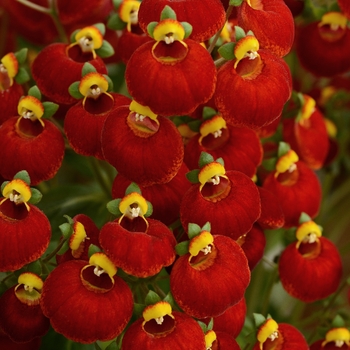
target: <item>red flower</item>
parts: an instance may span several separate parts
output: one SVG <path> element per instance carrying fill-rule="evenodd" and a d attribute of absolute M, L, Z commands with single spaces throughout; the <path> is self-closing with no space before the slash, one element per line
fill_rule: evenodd
<path fill-rule="evenodd" d="M 103 253 L 96 253 L 90 257 L 89 263 L 82 260 L 71 260 L 58 265 L 49 275 L 44 284 L 40 302 L 44 315 L 50 319 L 51 324 L 55 331 L 74 341 L 84 343 L 93 343 L 98 340 L 105 341 L 113 339 L 123 331 L 132 316 L 133 308 L 133 299 L 131 291 L 126 283 L 119 277 L 115 275 L 116 268 Z"/>
<path fill-rule="evenodd" d="M 206 347 L 208 349 L 229 350 L 240 350 L 240 347 L 234 338 L 226 333 L 222 332 L 218 332 L 213 330 L 209 330 L 205 335 Z"/>

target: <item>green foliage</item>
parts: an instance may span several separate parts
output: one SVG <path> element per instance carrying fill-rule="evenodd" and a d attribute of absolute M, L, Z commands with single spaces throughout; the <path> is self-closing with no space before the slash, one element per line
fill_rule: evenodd
<path fill-rule="evenodd" d="M 235 43 L 230 42 L 223 45 L 218 49 L 218 53 L 225 59 L 228 60 L 232 60 L 235 58 L 234 51 Z"/>
<path fill-rule="evenodd" d="M 156 304 L 157 303 L 161 301 L 161 299 L 158 294 L 151 290 L 149 290 L 145 298 L 145 303 L 147 306 Z"/>
<path fill-rule="evenodd" d="M 83 77 L 88 74 L 91 73 L 96 73 L 97 71 L 96 69 L 91 63 L 87 62 L 85 63 L 84 64 L 82 70 L 82 77 Z"/>
<path fill-rule="evenodd" d="M 31 182 L 30 177 L 27 171 L 25 170 L 23 170 L 15 174 L 13 178 L 15 179 L 19 179 L 23 181 L 28 185 L 30 185 Z"/>
<path fill-rule="evenodd" d="M 186 172 L 186 177 L 190 182 L 194 184 L 199 183 L 198 176 L 198 175 L 200 171 L 199 169 L 196 169 L 191 171 L 187 173 Z"/>
<path fill-rule="evenodd" d="M 199 235 L 202 230 L 202 229 L 198 224 L 194 223 L 189 223 L 188 226 L 188 235 L 190 239 L 194 238 L 195 236 Z"/>
<path fill-rule="evenodd" d="M 120 210 L 119 211 L 119 206 L 121 201 L 120 197 L 119 199 L 115 199 L 107 203 L 107 208 L 110 213 L 118 217 L 120 217 L 122 214 Z"/>
<path fill-rule="evenodd" d="M 97 55 L 102 58 L 107 58 L 113 56 L 115 52 L 113 47 L 110 43 L 105 40 L 103 40 L 102 46 L 98 49 L 95 50 Z"/>
<path fill-rule="evenodd" d="M 175 247 L 176 254 L 180 256 L 187 254 L 189 250 L 189 241 L 185 241 L 178 243 Z"/>
<path fill-rule="evenodd" d="M 42 96 L 40 91 L 38 87 L 36 86 L 38 85 L 35 85 L 31 87 L 28 91 L 28 96 L 30 96 L 34 97 L 40 101 L 41 101 Z"/>
<path fill-rule="evenodd" d="M 122 30 L 125 28 L 126 28 L 127 23 L 123 21 L 117 13 L 113 13 L 109 18 L 107 22 L 107 27 L 113 30 Z"/>
<path fill-rule="evenodd" d="M 175 20 L 177 19 L 175 11 L 169 6 L 167 4 L 162 11 L 160 16 L 160 20 L 171 19 Z"/>
<path fill-rule="evenodd" d="M 49 118 L 53 116 L 56 112 L 58 110 L 59 106 L 58 104 L 51 102 L 43 102 L 42 104 L 44 108 L 44 113 L 42 117 L 45 118 Z"/>
<path fill-rule="evenodd" d="M 85 97 L 80 93 L 79 88 L 79 86 L 80 82 L 78 81 L 73 83 L 69 86 L 69 94 L 73 97 L 77 99 L 81 99 Z"/>
<path fill-rule="evenodd" d="M 34 205 L 40 202 L 42 198 L 42 194 L 39 190 L 35 188 L 31 188 L 31 197 L 29 201 L 29 203 L 33 204 Z"/>
<path fill-rule="evenodd" d="M 201 154 L 199 160 L 199 167 L 202 168 L 207 165 L 215 161 L 213 156 L 206 152 L 201 152 Z"/>

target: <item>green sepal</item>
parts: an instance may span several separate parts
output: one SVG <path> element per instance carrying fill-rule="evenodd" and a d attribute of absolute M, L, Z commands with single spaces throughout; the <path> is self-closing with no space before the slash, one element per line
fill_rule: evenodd
<path fill-rule="evenodd" d="M 68 90 L 70 95 L 76 99 L 81 99 L 85 97 L 80 93 L 79 89 L 79 85 L 80 83 L 78 80 L 70 85 Z"/>
<path fill-rule="evenodd" d="M 44 113 L 42 117 L 43 118 L 48 118 L 54 115 L 58 109 L 59 107 L 59 105 L 55 103 L 46 101 L 48 102 L 43 102 L 42 104 L 44 108 Z"/>
<path fill-rule="evenodd" d="M 158 24 L 160 22 L 150 22 L 147 26 L 147 31 L 150 37 L 153 38 L 154 38 L 153 33 L 155 28 Z"/>
<path fill-rule="evenodd" d="M 96 350 L 102 350 L 102 349 L 96 341 L 94 345 L 95 349 Z"/>
<path fill-rule="evenodd" d="M 184 39 L 186 39 L 191 35 L 193 28 L 191 24 L 187 22 L 180 22 L 183 28 L 184 28 L 185 34 Z"/>
<path fill-rule="evenodd" d="M 41 264 L 39 260 L 36 260 L 27 265 L 27 271 L 31 272 L 39 276 L 42 272 L 42 268 Z"/>
<path fill-rule="evenodd" d="M 150 203 L 152 202 L 146 201 L 148 206 L 147 212 L 143 215 L 146 217 L 148 217 L 152 215 L 153 211 L 153 205 Z"/>
<path fill-rule="evenodd" d="M 212 317 L 209 322 L 207 326 L 208 331 L 209 330 L 212 330 L 214 325 L 214 321 L 213 317 Z"/>
<path fill-rule="evenodd" d="M 202 121 L 198 119 L 194 119 L 196 120 L 193 120 L 187 124 L 190 129 L 195 132 L 199 132 L 201 124 L 202 124 Z"/>
<path fill-rule="evenodd" d="M 123 21 L 117 13 L 113 13 L 109 18 L 107 22 L 107 27 L 113 30 L 122 30 L 126 28 L 127 24 L 127 23 Z"/>
<path fill-rule="evenodd" d="M 134 310 L 133 312 L 136 317 L 137 315 L 137 318 L 140 318 L 141 317 L 144 310 L 146 306 L 146 305 L 138 303 L 134 303 Z"/>
<path fill-rule="evenodd" d="M 59 225 L 59 228 L 64 238 L 67 239 L 73 234 L 73 228 L 71 224 L 67 223 L 62 223 L 64 224 Z"/>
<path fill-rule="evenodd" d="M 116 199 L 115 199 L 108 202 L 106 206 L 107 206 L 108 211 L 112 214 L 118 217 L 122 216 L 122 214 L 120 210 L 119 209 L 119 205 L 122 199 L 120 198 Z"/>
<path fill-rule="evenodd" d="M 166 5 L 162 11 L 160 15 L 160 21 L 164 20 L 169 19 L 177 20 L 177 17 L 175 12 L 170 6 Z"/>
<path fill-rule="evenodd" d="M 120 5 L 122 4 L 123 0 L 112 0 L 114 8 L 115 9 L 119 9 Z"/>
<path fill-rule="evenodd" d="M 101 252 L 101 249 L 97 246 L 93 244 L 90 244 L 88 251 L 88 253 L 89 259 L 93 254 Z"/>
<path fill-rule="evenodd" d="M 106 350 L 117 350 L 119 349 L 116 341 L 115 340 L 111 342 L 105 349 Z"/>
<path fill-rule="evenodd" d="M 87 62 L 85 63 L 84 64 L 82 68 L 82 77 L 83 77 L 88 74 L 91 73 L 96 73 L 97 71 L 96 69 L 91 63 Z"/>
<path fill-rule="evenodd" d="M 199 183 L 198 176 L 198 175 L 200 171 L 199 169 L 195 169 L 191 171 L 187 173 L 186 172 L 186 177 L 190 182 L 194 184 Z"/>
<path fill-rule="evenodd" d="M 343 318 L 342 316 L 341 318 L 341 316 L 337 314 L 332 321 L 332 327 L 335 328 L 340 328 L 345 327 L 345 322 Z"/>
<path fill-rule="evenodd" d="M 224 166 L 224 161 L 222 157 L 218 158 L 215 160 L 215 161 L 223 166 Z"/>
<path fill-rule="evenodd" d="M 247 34 L 245 33 L 244 29 L 238 26 L 234 26 L 235 31 L 235 35 L 236 41 L 237 42 L 245 37 L 246 37 Z"/>
<path fill-rule="evenodd" d="M 1 186 L 1 192 L 2 194 L 4 187 L 11 181 L 4 181 Z"/>
<path fill-rule="evenodd" d="M 187 124 L 192 121 L 194 120 L 194 119 L 187 115 L 183 115 L 185 116 L 175 116 L 171 119 L 172 121 L 177 127 L 183 124 Z"/>
<path fill-rule="evenodd" d="M 290 151 L 291 148 L 289 144 L 285 142 L 279 142 L 278 153 L 278 158 L 282 157 L 283 156 Z"/>
<path fill-rule="evenodd" d="M 240 6 L 243 2 L 243 0 L 230 0 L 229 3 L 230 6 Z"/>
<path fill-rule="evenodd" d="M 197 321 L 197 322 L 201 328 L 203 332 L 203 333 L 207 333 L 208 329 L 207 325 L 203 322 L 198 320 Z"/>
<path fill-rule="evenodd" d="M 170 304 L 172 307 L 173 309 L 175 306 L 175 301 L 171 292 L 169 291 L 167 295 L 164 297 L 163 301 L 164 301 Z"/>
<path fill-rule="evenodd" d="M 262 165 L 264 168 L 270 172 L 274 171 L 276 166 L 277 160 L 276 158 L 268 158 L 270 159 L 263 160 Z"/>
<path fill-rule="evenodd" d="M 188 226 L 188 237 L 191 239 L 200 234 L 201 231 L 202 233 L 202 228 L 197 224 L 193 223 L 189 223 Z"/>
<path fill-rule="evenodd" d="M 34 205 L 40 202 L 42 198 L 42 194 L 39 190 L 35 188 L 31 188 L 31 197 L 29 201 L 28 201 L 29 203 Z"/>
<path fill-rule="evenodd" d="M 60 249 L 57 253 L 57 255 L 62 255 L 69 250 L 69 245 L 68 241 L 65 241 Z"/>
<path fill-rule="evenodd" d="M 206 222 L 201 229 L 201 231 L 206 231 L 210 232 L 211 230 L 211 226 L 210 222 Z"/>
<path fill-rule="evenodd" d="M 148 307 L 148 305 L 153 305 L 161 301 L 161 299 L 158 294 L 151 290 L 150 289 L 145 298 L 145 303 Z"/>
<path fill-rule="evenodd" d="M 214 109 L 210 107 L 206 106 L 203 109 L 203 111 L 202 115 L 204 120 L 206 120 L 210 119 L 218 114 L 218 112 Z"/>
<path fill-rule="evenodd" d="M 66 218 L 67 222 L 71 225 L 75 224 L 74 223 L 73 219 L 68 215 L 63 215 L 64 218 Z"/>
<path fill-rule="evenodd" d="M 302 212 L 299 219 L 299 224 L 300 224 L 307 222 L 312 221 L 311 217 L 307 214 L 304 212 Z"/>
<path fill-rule="evenodd" d="M 189 240 L 181 242 L 177 244 L 176 243 L 175 250 L 177 255 L 182 256 L 188 253 L 189 251 Z"/>
<path fill-rule="evenodd" d="M 256 328 L 258 328 L 262 326 L 266 321 L 266 319 L 263 315 L 255 313 L 253 313 L 254 320 Z"/>
<path fill-rule="evenodd" d="M 24 64 L 24 62 L 25 62 L 27 58 L 28 48 L 24 48 L 14 53 L 15 56 L 18 62 L 18 64 Z"/>
<path fill-rule="evenodd" d="M 93 25 L 95 27 L 99 30 L 103 37 L 105 35 L 106 29 L 104 24 L 102 23 L 97 23 Z"/>
<path fill-rule="evenodd" d="M 109 76 L 107 75 L 103 75 L 103 77 L 107 80 L 108 84 L 108 90 L 107 90 L 108 92 L 113 91 L 113 82 Z"/>
<path fill-rule="evenodd" d="M 40 101 L 41 101 L 42 96 L 40 91 L 38 87 L 35 85 L 31 87 L 28 91 L 28 96 L 30 96 L 34 97 Z"/>
<path fill-rule="evenodd" d="M 20 67 L 14 79 L 20 85 L 21 85 L 29 81 L 30 80 L 30 76 L 26 69 L 22 67 Z"/>
<path fill-rule="evenodd" d="M 71 33 L 70 37 L 70 41 L 71 43 L 75 43 L 76 41 L 75 37 L 77 34 L 81 29 L 77 29 Z"/>
<path fill-rule="evenodd" d="M 201 152 L 201 154 L 199 160 L 199 166 L 201 169 L 205 166 L 209 164 L 214 162 L 215 161 L 212 155 L 206 152 Z"/>
<path fill-rule="evenodd" d="M 98 49 L 95 50 L 96 53 L 99 57 L 104 58 L 110 57 L 114 55 L 115 52 L 113 47 L 108 41 L 104 40 L 103 41 L 102 46 Z"/>
<path fill-rule="evenodd" d="M 255 35 L 253 31 L 251 30 L 249 30 L 246 34 L 246 36 L 250 35 L 248 36 L 254 36 L 255 38 Z"/>
<path fill-rule="evenodd" d="M 142 195 L 140 187 L 135 183 L 133 181 L 127 188 L 125 192 L 125 196 L 135 192 L 141 195 Z"/>
<path fill-rule="evenodd" d="M 225 59 L 227 60 L 231 60 L 235 59 L 234 51 L 235 43 L 230 42 L 223 45 L 218 49 L 218 53 Z"/>
<path fill-rule="evenodd" d="M 20 171 L 14 175 L 13 179 L 19 179 L 23 181 L 28 185 L 30 185 L 31 179 L 30 181 L 30 177 L 27 171 L 25 170 L 21 170 L 23 171 Z"/>

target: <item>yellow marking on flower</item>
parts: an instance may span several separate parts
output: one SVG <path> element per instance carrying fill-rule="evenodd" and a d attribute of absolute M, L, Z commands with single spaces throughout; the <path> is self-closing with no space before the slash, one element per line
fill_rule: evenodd
<path fill-rule="evenodd" d="M 139 8 L 141 3 L 139 1 L 129 0 L 124 0 L 121 4 L 118 9 L 119 16 L 122 21 L 126 23 L 127 23 L 127 29 L 130 33 L 131 31 L 131 25 L 136 25 L 138 22 L 138 14 Z"/>
<path fill-rule="evenodd" d="M 20 118 L 29 119 L 32 121 L 39 120 L 39 121 L 44 128 L 44 123 L 41 118 L 44 114 L 44 107 L 40 100 L 39 100 L 33 96 L 28 95 L 20 99 L 17 109 Z"/>
<path fill-rule="evenodd" d="M 26 273 L 22 273 L 18 278 L 18 284 L 22 284 L 25 286 L 24 289 L 30 292 L 34 289 L 41 291 L 43 287 L 43 282 L 41 278 L 35 274 L 30 272 L 24 272 Z"/>
<path fill-rule="evenodd" d="M 69 246 L 73 251 L 79 249 L 80 245 L 84 242 L 87 237 L 87 235 L 83 224 L 79 222 L 75 222 L 73 226 L 73 233 L 70 238 L 69 242 Z"/>
<path fill-rule="evenodd" d="M 181 124 L 177 126 L 177 128 L 185 144 L 187 143 L 189 139 L 190 139 L 198 133 L 194 131 L 187 125 L 189 124 Z"/>
<path fill-rule="evenodd" d="M 328 136 L 330 136 L 332 138 L 336 138 L 337 132 L 337 128 L 334 122 L 331 120 L 327 118 L 324 118 L 324 120 Z"/>
<path fill-rule="evenodd" d="M 330 12 L 323 15 L 321 20 L 319 24 L 317 25 L 320 27 L 325 25 L 329 25 L 332 31 L 333 30 L 338 30 L 340 26 L 341 29 L 345 29 L 347 24 L 347 17 L 343 14 L 339 12 Z"/>
<path fill-rule="evenodd" d="M 204 166 L 200 171 L 198 175 L 198 179 L 200 183 L 201 184 L 199 189 L 201 190 L 206 183 L 212 183 L 217 186 L 220 182 L 220 177 L 226 178 L 228 177 L 224 174 L 226 173 L 224 166 L 218 162 L 213 162 Z"/>
<path fill-rule="evenodd" d="M 5 185 L 3 189 L 2 194 L 5 198 L 0 202 L 0 205 L 6 200 L 8 199 L 18 205 L 24 203 L 24 204 L 29 212 L 30 208 L 27 203 L 30 199 L 32 194 L 30 188 L 30 187 L 27 183 L 20 179 L 14 179 Z"/>
<path fill-rule="evenodd" d="M 336 92 L 338 90 L 333 86 L 327 86 L 321 89 L 321 94 L 319 99 L 319 103 L 321 106 L 325 106 L 326 104 Z"/>
<path fill-rule="evenodd" d="M 334 342 L 336 347 L 337 347 L 341 348 L 345 343 L 349 348 L 350 344 L 350 333 L 348 329 L 344 327 L 339 327 L 341 328 L 336 328 L 329 330 L 326 334 L 325 339 L 322 343 L 322 347 L 331 342 Z"/>
<path fill-rule="evenodd" d="M 89 262 L 90 265 L 95 267 L 94 271 L 95 275 L 99 276 L 104 273 L 107 273 L 111 279 L 116 274 L 117 270 L 117 269 L 113 263 L 104 253 L 99 252 L 94 254 L 90 257 Z"/>
<path fill-rule="evenodd" d="M 301 243 L 312 243 L 317 242 L 318 238 L 322 236 L 322 232 L 320 227 L 313 221 L 307 221 L 298 226 L 298 227 L 296 231 L 296 237 L 298 241 L 297 244 L 297 248 L 299 247 Z"/>
<path fill-rule="evenodd" d="M 205 338 L 206 350 L 210 350 L 212 347 L 212 345 L 217 338 L 216 334 L 213 330 L 209 330 L 205 335 Z"/>
<path fill-rule="evenodd" d="M 189 244 L 189 252 L 191 256 L 190 258 L 191 260 L 191 257 L 196 256 L 202 251 L 205 255 L 209 254 L 211 252 L 211 248 L 213 244 L 214 240 L 214 238 L 210 232 L 206 231 L 202 231 L 200 234 L 191 239 L 190 243 Z"/>
<path fill-rule="evenodd" d="M 34 305 L 38 305 L 40 303 L 41 291 L 43 287 L 43 282 L 41 278 L 35 274 L 30 272 L 26 272 L 21 274 L 18 278 L 18 283 L 14 290 L 15 294 L 19 301 L 25 304 L 30 306 Z"/>
<path fill-rule="evenodd" d="M 147 322 L 154 319 L 159 325 L 163 323 L 164 319 L 164 317 L 168 315 L 169 316 L 173 318 L 171 305 L 167 302 L 163 301 L 160 301 L 153 305 L 150 305 L 145 308 L 142 315 L 144 319 L 143 325 Z"/>
<path fill-rule="evenodd" d="M 276 170 L 275 177 L 276 177 L 281 173 L 283 173 L 287 171 L 289 172 L 293 172 L 296 168 L 296 164 L 295 164 L 299 159 L 298 155 L 292 150 L 289 150 L 287 153 L 279 158 L 276 165 Z"/>
<path fill-rule="evenodd" d="M 277 337 L 278 339 L 278 325 L 276 321 L 271 318 L 270 318 L 266 320 L 266 321 L 258 330 L 257 334 L 257 338 L 259 342 L 259 348 L 261 349 L 263 348 L 263 344 L 268 338 L 269 340 L 274 341 Z"/>
<path fill-rule="evenodd" d="M 13 79 L 17 74 L 19 65 L 16 57 L 14 53 L 8 53 L 1 59 L 0 70 L 1 73 L 7 73 L 8 76 L 10 80 L 10 86 L 14 85 L 13 84 Z"/>
<path fill-rule="evenodd" d="M 220 38 L 225 42 L 231 42 L 231 38 L 232 28 L 227 21 L 226 22 L 220 34 Z"/>
<path fill-rule="evenodd" d="M 316 101 L 311 97 L 307 95 L 303 95 L 304 102 L 301 111 L 301 119 L 304 120 L 309 119 L 314 112 L 316 107 Z"/>
<path fill-rule="evenodd" d="M 255 59 L 255 58 L 259 57 L 258 51 L 259 49 L 259 43 L 255 36 L 249 35 L 247 35 L 247 36 L 239 40 L 235 46 L 234 50 L 234 54 L 236 58 L 236 61 L 234 65 L 235 70 L 238 64 L 242 59 L 247 57 L 251 60 Z"/>
<path fill-rule="evenodd" d="M 218 138 L 221 137 L 222 133 L 222 129 L 227 129 L 226 122 L 221 116 L 217 115 L 208 120 L 207 120 L 201 124 L 200 129 L 200 131 L 199 129 L 201 135 L 199 139 L 199 143 L 201 144 L 203 138 L 209 135 L 209 134 L 213 134 L 214 138 Z"/>
<path fill-rule="evenodd" d="M 141 121 L 146 117 L 147 117 L 157 122 L 158 126 L 159 124 L 159 122 L 157 118 L 158 115 L 153 112 L 148 106 L 144 106 L 133 100 L 130 104 L 129 108 L 131 112 L 135 112 L 136 114 L 136 119 L 138 119 Z"/>
<path fill-rule="evenodd" d="M 157 24 L 154 29 L 153 35 L 154 39 L 158 42 L 163 41 L 167 44 L 171 44 L 175 41 L 181 41 L 183 40 L 185 36 L 185 32 L 184 28 L 181 24 L 181 23 L 175 20 L 171 19 L 165 19 Z"/>
<path fill-rule="evenodd" d="M 76 33 L 75 38 L 76 42 L 70 45 L 70 47 L 75 45 L 78 44 L 83 52 L 90 52 L 93 54 L 93 58 L 96 58 L 96 55 L 95 50 L 96 50 L 102 47 L 103 41 L 103 36 L 102 34 L 96 27 L 92 26 L 87 26 Z"/>

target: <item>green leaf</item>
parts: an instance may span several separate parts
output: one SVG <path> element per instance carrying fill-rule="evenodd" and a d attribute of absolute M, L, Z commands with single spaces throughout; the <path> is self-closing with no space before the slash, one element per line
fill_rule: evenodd
<path fill-rule="evenodd" d="M 54 115 L 58 109 L 59 107 L 59 105 L 55 103 L 51 102 L 43 102 L 42 104 L 44 108 L 44 111 L 43 118 L 48 118 Z"/>
<path fill-rule="evenodd" d="M 196 169 L 191 171 L 187 173 L 186 172 L 186 177 L 190 182 L 194 184 L 199 183 L 198 176 L 198 175 L 200 171 L 199 169 Z"/>
<path fill-rule="evenodd" d="M 189 223 L 188 226 L 188 237 L 191 239 L 198 235 L 199 235 L 202 230 L 202 228 L 197 224 L 193 223 Z"/>
<path fill-rule="evenodd" d="M 246 35 L 246 34 L 242 27 L 236 26 L 234 26 L 235 31 L 235 35 L 236 41 L 237 42 L 241 39 L 247 36 Z"/>
<path fill-rule="evenodd" d="M 221 158 L 216 159 L 216 162 L 222 165 L 223 166 L 224 166 L 224 162 L 223 158 L 219 157 Z"/>
<path fill-rule="evenodd" d="M 113 82 L 111 78 L 107 75 L 103 75 L 103 77 L 107 80 L 108 84 L 108 90 L 106 91 L 110 92 L 108 91 L 113 91 Z"/>
<path fill-rule="evenodd" d="M 286 154 L 290 149 L 291 149 L 289 144 L 285 142 L 279 142 L 278 152 L 278 156 L 279 158 Z"/>
<path fill-rule="evenodd" d="M 242 4 L 243 0 L 230 0 L 229 3 L 230 6 L 240 6 Z"/>
<path fill-rule="evenodd" d="M 177 244 L 176 243 L 175 250 L 177 255 L 182 256 L 188 253 L 189 251 L 189 240 L 181 242 Z"/>
<path fill-rule="evenodd" d="M 20 85 L 21 85 L 29 81 L 30 80 L 30 76 L 26 69 L 22 67 L 20 67 L 15 77 L 15 81 Z"/>
<path fill-rule="evenodd" d="M 93 244 L 90 244 L 88 251 L 88 253 L 89 259 L 93 254 L 101 252 L 101 249 L 97 246 Z"/>
<path fill-rule="evenodd" d="M 163 300 L 164 301 L 170 304 L 172 307 L 173 309 L 175 306 L 175 301 L 171 292 L 169 291 Z"/>
<path fill-rule="evenodd" d="M 153 38 L 154 38 L 153 33 L 155 28 L 158 24 L 158 22 L 150 22 L 147 26 L 147 31 L 150 37 Z"/>
<path fill-rule="evenodd" d="M 211 226 L 210 222 L 206 222 L 201 229 L 201 231 L 206 231 L 210 232 L 211 230 Z"/>
<path fill-rule="evenodd" d="M 232 60 L 235 58 L 234 51 L 235 43 L 230 42 L 223 45 L 218 49 L 218 53 L 225 59 L 228 60 Z"/>
<path fill-rule="evenodd" d="M 117 341 L 113 341 L 110 345 L 105 348 L 105 350 L 118 350 L 118 346 L 116 342 Z"/>
<path fill-rule="evenodd" d="M 161 301 L 161 299 L 158 294 L 151 290 L 149 290 L 149 291 L 145 298 L 145 303 L 148 307 L 148 305 L 152 305 L 156 304 L 156 303 Z"/>
<path fill-rule="evenodd" d="M 177 20 L 177 17 L 175 12 L 170 6 L 166 5 L 162 11 L 160 17 L 160 21 L 167 19 L 170 19 Z"/>
<path fill-rule="evenodd" d="M 107 27 L 113 30 L 123 30 L 127 25 L 127 23 L 123 21 L 117 13 L 113 13 L 110 17 L 107 22 Z"/>
<path fill-rule="evenodd" d="M 77 34 L 81 29 L 76 29 L 78 30 L 73 31 L 70 36 L 70 41 L 71 43 L 75 43 L 76 41 L 75 37 Z"/>
<path fill-rule="evenodd" d="M 74 221 L 73 220 L 70 216 L 66 215 L 63 215 L 63 217 L 65 217 L 67 221 L 70 225 L 73 225 Z"/>
<path fill-rule="evenodd" d="M 82 70 L 82 77 L 83 77 L 88 74 L 91 73 L 96 73 L 97 71 L 96 69 L 91 63 L 87 62 L 85 63 L 84 64 Z"/>
<path fill-rule="evenodd" d="M 34 273 L 39 276 L 40 276 L 42 272 L 42 268 L 41 264 L 39 260 L 37 260 L 27 265 L 27 270 L 30 272 Z"/>
<path fill-rule="evenodd" d="M 266 321 L 266 319 L 263 315 L 255 313 L 253 313 L 254 321 L 257 328 L 258 328 L 263 325 Z"/>
<path fill-rule="evenodd" d="M 31 197 L 29 201 L 29 203 L 34 204 L 36 204 L 40 202 L 42 198 L 42 194 L 39 190 L 35 188 L 31 188 Z"/>
<path fill-rule="evenodd" d="M 97 55 L 102 58 L 105 58 L 113 56 L 115 52 L 113 47 L 108 41 L 104 40 L 103 41 L 102 45 L 99 49 L 95 50 Z"/>
<path fill-rule="evenodd" d="M 36 98 L 40 101 L 42 97 L 41 93 L 39 89 L 36 85 L 32 86 L 28 91 L 28 95 Z"/>
<path fill-rule="evenodd" d="M 106 32 L 105 25 L 102 23 L 97 23 L 92 26 L 96 27 L 99 30 L 103 37 L 105 34 L 105 30 Z"/>
<path fill-rule="evenodd" d="M 81 99 L 85 97 L 80 93 L 79 89 L 79 85 L 80 83 L 78 80 L 70 85 L 68 90 L 70 95 L 76 99 Z"/>
<path fill-rule="evenodd" d="M 251 30 L 250 30 L 246 33 L 247 37 L 248 35 L 251 36 L 255 36 L 254 32 Z"/>
<path fill-rule="evenodd" d="M 197 320 L 197 322 L 200 326 L 204 334 L 205 333 L 209 330 L 208 329 L 207 326 L 204 322 Z"/>
<path fill-rule="evenodd" d="M 213 156 L 206 152 L 201 152 L 201 154 L 199 160 L 199 167 L 202 168 L 206 165 L 211 163 L 215 161 L 213 157 Z"/>
<path fill-rule="evenodd" d="M 208 330 L 212 330 L 214 325 L 214 320 L 215 319 L 211 318 L 209 323 L 208 324 L 207 328 Z"/>
<path fill-rule="evenodd" d="M 191 24 L 187 22 L 181 22 L 182 27 L 183 26 L 185 33 L 184 39 L 188 38 L 191 35 L 193 28 Z"/>
<path fill-rule="evenodd" d="M 27 171 L 25 170 L 23 170 L 15 174 L 13 178 L 15 179 L 19 179 L 23 181 L 27 184 L 30 185 L 30 177 Z"/>
<path fill-rule="evenodd" d="M 27 58 L 28 48 L 24 48 L 14 53 L 15 56 L 19 64 L 23 64 L 26 60 Z"/>
<path fill-rule="evenodd" d="M 3 192 L 4 188 L 10 181 L 4 181 L 1 186 L 1 194 Z"/>
<path fill-rule="evenodd" d="M 62 246 L 60 250 L 57 253 L 57 255 L 62 255 L 69 250 L 69 245 L 68 241 L 65 241 Z"/>
<path fill-rule="evenodd" d="M 134 192 L 138 193 L 138 194 L 142 195 L 140 187 L 135 183 L 133 181 L 127 188 L 125 192 L 125 195 L 128 195 Z"/>
<path fill-rule="evenodd" d="M 206 120 L 211 118 L 218 114 L 218 112 L 214 109 L 210 107 L 206 106 L 203 109 L 203 114 L 202 112 L 203 119 L 205 119 Z"/>
<path fill-rule="evenodd" d="M 343 318 L 339 315 L 336 315 L 334 319 L 332 321 L 332 327 L 336 328 L 340 328 L 345 326 L 345 322 Z"/>
<path fill-rule="evenodd" d="M 148 217 L 152 215 L 153 211 L 153 205 L 150 203 L 152 202 L 146 201 L 148 206 L 147 212 L 143 215 L 146 217 Z"/>
<path fill-rule="evenodd" d="M 299 219 L 299 224 L 303 224 L 301 223 L 312 221 L 311 217 L 307 214 L 304 212 L 302 212 Z"/>
<path fill-rule="evenodd" d="M 60 231 L 61 231 L 64 238 L 67 239 L 71 236 L 73 232 L 73 228 L 71 224 L 67 223 L 64 223 L 59 226 Z"/>
<path fill-rule="evenodd" d="M 102 349 L 98 344 L 97 342 L 94 343 L 95 349 L 96 350 L 102 350 Z"/>
<path fill-rule="evenodd" d="M 118 217 L 120 217 L 122 214 L 120 210 L 119 209 L 119 205 L 121 201 L 121 198 L 119 198 L 108 202 L 107 204 L 107 208 L 110 213 Z"/>

